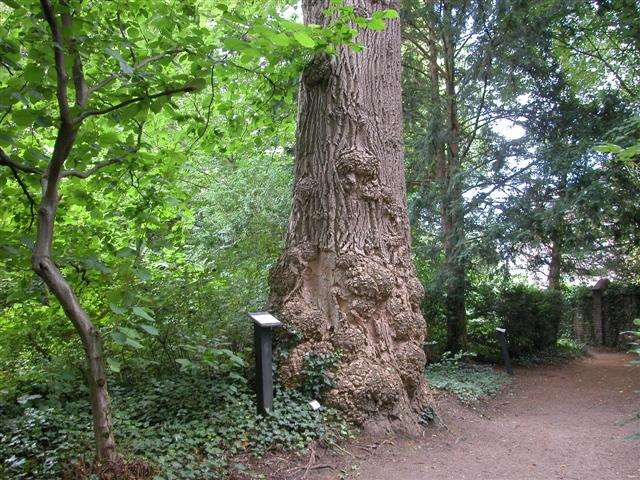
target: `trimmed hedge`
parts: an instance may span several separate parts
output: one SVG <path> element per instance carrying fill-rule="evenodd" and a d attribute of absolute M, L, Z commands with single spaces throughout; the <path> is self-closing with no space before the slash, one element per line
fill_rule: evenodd
<path fill-rule="evenodd" d="M 507 332 L 511 350 L 513 356 L 526 355 L 554 347 L 557 343 L 560 323 L 565 311 L 565 302 L 561 292 L 555 291 L 543 290 L 533 286 L 521 284 L 517 284 L 505 288 L 501 291 L 496 304 L 496 313 Z"/>

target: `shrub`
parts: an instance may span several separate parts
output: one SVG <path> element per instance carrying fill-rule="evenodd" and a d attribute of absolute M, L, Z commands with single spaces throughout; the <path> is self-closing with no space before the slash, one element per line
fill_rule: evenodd
<path fill-rule="evenodd" d="M 627 284 L 623 284 L 616 282 L 611 282 L 603 293 L 603 327 L 604 345 L 614 347 L 623 347 L 619 342 L 619 332 L 634 330 L 634 320 L 640 313 L 640 285 L 631 283 Z"/>
<path fill-rule="evenodd" d="M 488 317 L 470 318 L 468 321 L 468 338 L 469 348 L 476 354 L 478 359 L 482 361 L 495 362 L 500 360 L 500 346 L 496 334 L 496 328 L 502 325 L 502 321 L 494 315 Z"/>
<path fill-rule="evenodd" d="M 512 355 L 519 356 L 541 351 L 554 347 L 558 339 L 559 325 L 564 313 L 564 300 L 562 294 L 556 291 L 543 290 L 532 286 L 521 284 L 517 284 L 503 289 L 497 303 L 496 312 L 507 331 Z"/>
<path fill-rule="evenodd" d="M 584 356 L 586 353 L 586 345 L 568 338 L 562 338 L 558 340 L 557 344 L 549 348 L 539 351 L 523 354 L 514 359 L 515 363 L 522 366 L 547 365 L 552 364 L 558 364 Z"/>
<path fill-rule="evenodd" d="M 509 378 L 506 374 L 499 372 L 488 366 L 477 365 L 464 361 L 464 357 L 470 354 L 462 354 L 452 355 L 446 354 L 440 362 L 428 365 L 425 374 L 431 387 L 450 392 L 456 395 L 462 402 L 473 403 L 497 393 L 501 388 L 509 382 Z"/>

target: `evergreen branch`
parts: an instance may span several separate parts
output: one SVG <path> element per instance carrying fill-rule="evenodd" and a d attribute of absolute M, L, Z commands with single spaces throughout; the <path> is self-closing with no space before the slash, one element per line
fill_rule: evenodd
<path fill-rule="evenodd" d="M 492 188 L 486 192 L 473 199 L 466 210 L 468 211 L 479 206 L 496 191 L 506 186 L 507 183 L 526 171 L 530 169 L 536 162 L 532 161 L 527 165 L 517 170 L 510 175 L 506 177 Z"/>
<path fill-rule="evenodd" d="M 486 100 L 486 95 L 488 84 L 488 66 L 485 66 L 482 91 L 480 104 L 478 108 L 471 135 L 468 139 L 461 155 L 460 158 L 465 158 L 477 136 L 478 131 L 480 130 L 479 125 L 481 116 L 485 106 Z"/>
<path fill-rule="evenodd" d="M 603 57 L 601 53 L 589 38 L 588 42 L 594 47 L 595 53 L 574 46 L 558 36 L 553 38 L 571 51 L 594 59 L 602 63 L 606 69 L 616 78 L 621 88 L 631 96 L 635 96 L 637 94 L 633 90 L 624 80 L 619 73 L 607 59 Z"/>

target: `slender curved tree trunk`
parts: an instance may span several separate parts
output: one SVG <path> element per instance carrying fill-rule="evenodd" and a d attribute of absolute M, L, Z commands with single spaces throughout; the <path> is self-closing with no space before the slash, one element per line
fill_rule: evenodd
<path fill-rule="evenodd" d="M 42 176 L 42 197 L 38 209 L 37 236 L 31 259 L 32 268 L 43 280 L 61 305 L 66 315 L 72 323 L 82 342 L 87 363 L 87 380 L 90 392 L 93 423 L 97 458 L 103 461 L 112 462 L 118 459 L 110 415 L 109 400 L 101 336 L 88 315 L 82 307 L 71 286 L 57 266 L 53 258 L 54 229 L 57 209 L 60 199 L 59 184 L 63 175 L 63 167 L 75 143 L 80 123 L 72 118 L 68 95 L 67 52 L 72 59 L 72 78 L 75 89 L 75 107 L 83 108 L 87 99 L 87 90 L 80 56 L 77 50 L 74 38 L 65 36 L 72 32 L 72 18 L 68 10 L 63 9 L 58 16 L 49 0 L 40 0 L 43 15 L 50 29 L 56 69 L 56 93 L 60 115 L 60 119 L 55 143 L 48 166 Z M 67 7 L 66 2 L 61 2 L 62 6 Z"/>
<path fill-rule="evenodd" d="M 107 381 L 102 350 L 102 341 L 99 332 L 91 322 L 88 316 L 79 303 L 72 289 L 50 258 L 37 255 L 33 257 L 34 270 L 40 275 L 61 304 L 67 315 L 71 320 L 82 341 L 88 368 L 87 375 L 87 382 L 89 386 L 96 451 L 97 456 L 100 460 L 112 462 L 118 459 L 110 415 L 110 400 L 107 387 Z"/>
<path fill-rule="evenodd" d="M 89 316 L 80 304 L 71 286 L 60 271 L 52 258 L 52 250 L 55 220 L 59 199 L 58 187 L 62 165 L 68 156 L 76 137 L 76 130 L 63 120 L 60 127 L 51 162 L 43 181 L 42 199 L 38 209 L 38 225 L 36 242 L 32 256 L 32 268 L 43 280 L 54 295 L 73 324 L 82 342 L 88 367 L 87 380 L 90 392 L 94 432 L 97 457 L 101 460 L 113 462 L 118 458 L 111 424 L 106 372 L 105 373 L 102 343 L 99 331 L 92 323 Z"/>
<path fill-rule="evenodd" d="M 417 279 L 411 259 L 404 172 L 400 79 L 401 65 L 399 20 L 392 20 L 384 31 L 363 30 L 358 39 L 366 47 L 360 54 L 343 47 L 335 58 L 317 57 L 302 75 L 300 87 L 294 195 L 285 250 L 270 275 L 271 303 L 300 341 L 292 350 L 281 372 L 285 381 L 295 384 L 308 352 L 341 352 L 335 387 L 326 400 L 347 414 L 350 419 L 362 425 L 391 427 L 398 430 L 415 429 L 417 414 L 424 406 L 426 387 L 423 375 L 425 324 L 419 306 L 424 289 Z M 323 12 L 329 2 L 307 0 L 302 3 L 306 23 L 324 24 Z M 375 9 L 400 7 L 397 1 L 353 0 L 345 3 L 355 6 L 360 15 L 369 16 Z"/>

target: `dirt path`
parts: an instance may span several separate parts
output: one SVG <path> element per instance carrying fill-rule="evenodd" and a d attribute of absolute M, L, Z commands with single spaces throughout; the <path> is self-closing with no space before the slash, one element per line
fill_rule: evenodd
<path fill-rule="evenodd" d="M 512 387 L 485 406 L 476 410 L 447 404 L 444 420 L 449 428 L 431 430 L 432 437 L 379 449 L 375 455 L 350 469 L 359 479 L 368 480 L 526 480 L 532 479 L 611 480 L 640 479 L 640 441 L 630 441 L 623 438 L 640 429 L 639 422 L 622 426 L 616 423 L 629 417 L 640 408 L 640 367 L 629 367 L 630 356 L 597 350 L 590 356 L 566 365 L 517 370 Z M 324 478 L 341 478 L 334 473 Z"/>

